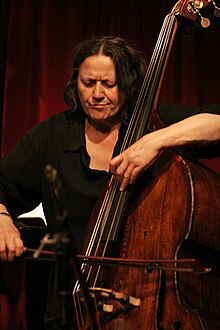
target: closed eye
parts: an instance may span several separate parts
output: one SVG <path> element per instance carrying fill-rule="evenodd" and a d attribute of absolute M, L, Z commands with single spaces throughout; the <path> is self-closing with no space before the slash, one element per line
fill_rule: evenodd
<path fill-rule="evenodd" d="M 91 87 L 95 86 L 96 82 L 95 80 L 91 80 L 87 81 L 83 81 L 84 86 L 87 87 Z"/>
<path fill-rule="evenodd" d="M 113 83 L 106 80 L 103 80 L 102 83 L 102 85 L 108 88 L 112 88 L 116 86 L 116 83 L 115 82 Z"/>
<path fill-rule="evenodd" d="M 108 80 L 101 80 L 101 82 L 102 86 L 103 86 L 110 89 L 116 86 L 116 83 L 115 82 L 111 82 Z M 83 83 L 85 87 L 91 88 L 91 87 L 95 86 L 97 81 L 95 80 L 82 80 Z"/>

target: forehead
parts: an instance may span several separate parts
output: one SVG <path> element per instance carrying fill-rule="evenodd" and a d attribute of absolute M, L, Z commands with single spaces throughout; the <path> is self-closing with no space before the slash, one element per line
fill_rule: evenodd
<path fill-rule="evenodd" d="M 93 55 L 86 58 L 81 64 L 79 70 L 79 75 L 81 76 L 85 76 L 94 79 L 115 79 L 115 65 L 113 61 L 110 57 L 103 55 L 99 54 L 97 55 Z"/>

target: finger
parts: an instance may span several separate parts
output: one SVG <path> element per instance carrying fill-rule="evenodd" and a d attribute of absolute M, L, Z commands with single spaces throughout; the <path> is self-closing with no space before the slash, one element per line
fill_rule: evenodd
<path fill-rule="evenodd" d="M 123 157 L 120 155 L 119 155 L 115 157 L 110 161 L 109 171 L 113 174 L 116 174 L 117 169 L 121 164 L 123 160 Z"/>
<path fill-rule="evenodd" d="M 129 166 L 131 167 L 127 168 L 123 176 L 122 182 L 120 187 L 120 191 L 121 191 L 125 190 L 127 186 L 131 183 L 132 172 L 133 170 L 133 166 Z"/>
<path fill-rule="evenodd" d="M 16 237 L 15 240 L 16 249 L 15 250 L 15 256 L 17 257 L 21 256 L 24 251 L 24 246 L 23 242 L 20 237 Z"/>
<path fill-rule="evenodd" d="M 128 185 L 130 180 L 129 176 L 128 178 L 125 177 L 122 182 L 119 189 L 120 191 L 124 191 Z"/>
<path fill-rule="evenodd" d="M 138 175 L 133 172 L 132 174 L 131 172 L 130 181 L 129 179 L 129 184 L 133 184 L 136 180 L 138 176 Z"/>
<path fill-rule="evenodd" d="M 23 250 L 22 245 L 23 247 L 23 242 L 21 241 L 20 236 L 15 236 L 6 242 L 7 244 L 7 257 L 8 261 L 13 261 L 15 257 L 15 256 L 19 256 L 21 255 Z"/>
<path fill-rule="evenodd" d="M 11 262 L 14 260 L 15 256 L 15 250 L 8 250 L 7 255 L 7 259 L 10 263 Z"/>
<path fill-rule="evenodd" d="M 129 184 L 133 184 L 140 175 L 144 172 L 145 168 L 137 167 L 135 167 L 132 172 L 130 176 L 130 179 Z"/>
<path fill-rule="evenodd" d="M 13 261 L 15 256 L 15 246 L 14 239 L 10 239 L 7 243 L 6 248 L 7 256 L 7 260 L 9 261 Z"/>
<path fill-rule="evenodd" d="M 6 245 L 4 241 L 0 241 L 0 258 L 2 261 L 6 261 L 7 260 Z"/>
<path fill-rule="evenodd" d="M 122 182 L 120 187 L 120 191 L 121 191 L 125 190 L 128 185 L 133 184 L 136 180 L 137 178 L 142 172 L 138 166 L 130 166 L 126 171 L 124 174 Z"/>

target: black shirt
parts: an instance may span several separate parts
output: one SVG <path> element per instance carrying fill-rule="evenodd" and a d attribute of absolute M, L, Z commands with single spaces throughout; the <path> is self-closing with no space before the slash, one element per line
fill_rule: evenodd
<path fill-rule="evenodd" d="M 105 171 L 93 170 L 89 168 L 90 158 L 86 150 L 85 135 L 84 126 L 85 118 L 81 110 L 76 111 L 68 110 L 54 115 L 47 120 L 39 124 L 28 132 L 21 140 L 11 153 L 1 160 L 0 187 L 0 202 L 6 206 L 13 217 L 29 211 L 36 207 L 42 201 L 43 208 L 47 221 L 49 232 L 54 233 L 59 229 L 60 221 L 56 217 L 56 211 L 53 198 L 51 192 L 51 186 L 45 178 L 44 171 L 46 165 L 50 164 L 57 170 L 61 184 L 61 195 L 64 207 L 69 213 L 69 218 L 74 229 L 74 237 L 77 247 L 81 249 L 84 238 L 85 230 L 88 219 L 94 205 L 102 190 L 106 184 L 109 174 Z M 163 122 L 167 125 L 194 114 L 204 112 L 208 112 L 220 114 L 220 105 L 209 105 L 202 108 L 197 108 L 193 109 L 187 106 L 174 104 L 161 104 L 158 108 L 159 114 Z M 207 157 L 218 156 L 220 155 L 219 145 L 212 150 L 209 148 L 203 148 L 206 151 Z M 118 153 L 120 149 L 120 137 L 115 149 L 114 154 Z M 202 148 L 197 149 L 197 155 L 199 154 L 198 150 Z"/>

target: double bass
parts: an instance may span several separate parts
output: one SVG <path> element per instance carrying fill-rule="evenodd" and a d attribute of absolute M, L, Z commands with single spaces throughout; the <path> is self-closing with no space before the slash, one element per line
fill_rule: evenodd
<path fill-rule="evenodd" d="M 160 156 L 137 181 L 134 186 L 123 192 L 119 192 L 119 184 L 112 175 L 106 190 L 94 209 L 89 223 L 82 267 L 82 271 L 86 276 L 90 294 L 94 302 L 94 312 L 97 318 L 97 329 L 159 329 L 195 329 L 220 329 L 220 322 L 218 309 L 219 301 L 218 292 L 219 278 L 219 268 L 216 260 L 219 255 L 219 213 L 220 181 L 218 175 L 205 167 L 194 163 L 175 150 L 164 151 Z M 147 126 L 150 130 L 160 128 L 155 111 L 163 76 L 177 27 L 199 19 L 202 26 L 207 28 L 209 21 L 201 16 L 200 10 L 212 2 L 218 14 L 218 9 L 214 1 L 178 1 L 169 14 L 166 16 L 135 107 L 122 147 L 122 152 L 143 135 Z M 73 292 L 76 311 L 83 300 L 78 281 Z M 83 311 L 77 311 L 78 329 L 94 328 L 84 319 L 80 320 Z"/>

